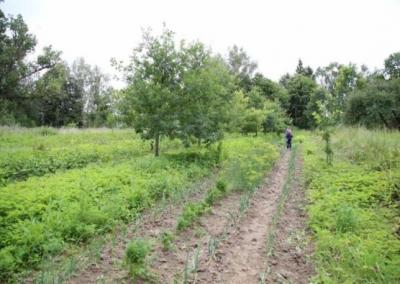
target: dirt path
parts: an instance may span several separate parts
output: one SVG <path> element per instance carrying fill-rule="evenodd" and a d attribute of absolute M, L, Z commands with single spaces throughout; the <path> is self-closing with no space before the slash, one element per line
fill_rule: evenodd
<path fill-rule="evenodd" d="M 288 169 L 288 163 L 290 156 L 290 152 L 286 152 L 269 178 L 259 190 L 255 194 L 252 199 L 250 207 L 246 215 L 240 222 L 235 231 L 218 248 L 213 258 L 202 261 L 198 275 L 198 283 L 259 283 L 260 277 L 260 273 L 264 271 L 266 256 L 265 248 L 267 231 L 284 183 Z"/>
<path fill-rule="evenodd" d="M 294 181 L 283 209 L 282 214 L 275 232 L 276 238 L 275 238 L 271 254 L 267 260 L 267 266 L 265 278 L 265 282 L 270 283 L 309 283 L 310 276 L 314 275 L 314 269 L 310 257 L 313 252 L 312 242 L 309 239 L 310 234 L 306 229 L 306 222 L 307 218 L 305 210 L 306 202 L 303 189 L 300 181 L 302 164 L 302 161 L 299 157 L 296 161 L 296 168 Z"/>
<path fill-rule="evenodd" d="M 239 210 L 241 194 L 234 193 L 219 202 L 213 207 L 211 212 L 202 217 L 194 229 L 184 231 L 177 236 L 174 243 L 174 248 L 169 251 L 164 251 L 159 247 L 156 248 L 154 257 L 153 255 L 152 272 L 156 275 L 158 279 L 157 283 L 180 283 L 185 282 L 185 272 L 187 275 L 187 280 L 193 278 L 192 269 L 196 259 L 200 259 L 203 255 L 207 255 L 211 243 L 227 232 L 230 228 L 234 226 L 234 215 Z"/>

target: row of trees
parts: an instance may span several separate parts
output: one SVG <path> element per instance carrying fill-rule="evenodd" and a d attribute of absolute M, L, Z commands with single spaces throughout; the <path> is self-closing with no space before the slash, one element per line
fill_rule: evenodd
<path fill-rule="evenodd" d="M 315 72 L 308 66 L 304 67 L 300 59 L 294 75 L 285 74 L 279 82 L 288 91 L 288 103 L 285 109 L 295 126 L 306 129 L 312 129 L 319 126 L 336 125 L 341 123 L 366 126 L 367 127 L 383 127 L 400 129 L 400 52 L 390 55 L 385 61 L 383 70 L 370 71 L 364 64 L 360 69 L 354 64 L 343 65 L 335 62 L 323 67 L 317 68 Z"/>
<path fill-rule="evenodd" d="M 83 127 L 110 126 L 132 126 L 146 139 L 155 139 L 155 155 L 159 154 L 160 137 L 180 138 L 187 146 L 192 143 L 209 144 L 221 139 L 225 131 L 238 132 L 257 135 L 260 131 L 269 132 L 282 132 L 286 126 L 292 124 L 300 128 L 311 129 L 321 126 L 341 123 L 360 124 L 370 127 L 400 128 L 400 53 L 395 53 L 386 58 L 384 70 L 371 72 L 367 67 L 334 63 L 314 70 L 299 60 L 295 73 L 283 75 L 278 84 L 257 71 L 257 65 L 242 48 L 235 46 L 228 50 L 227 58 L 214 54 L 200 42 L 189 43 L 176 41 L 173 32 L 165 28 L 160 36 L 155 36 L 149 31 L 144 32 L 142 41 L 134 50 L 130 62 L 124 63 L 113 60 L 113 64 L 123 75 L 128 87 L 117 91 L 110 87 L 108 78 L 98 67 L 87 64 L 81 57 L 70 66 L 61 59 L 61 53 L 47 46 L 35 60 L 28 61 L 27 56 L 34 51 L 36 41 L 21 17 L 6 17 L 0 9 L 0 124 L 19 124 L 27 126 L 45 125 L 58 127 L 68 125 Z"/>
<path fill-rule="evenodd" d="M 29 55 L 34 52 L 37 42 L 35 36 L 30 34 L 27 26 L 20 15 L 16 17 L 6 16 L 0 9 L 0 124 L 18 124 L 26 126 L 48 125 L 58 127 L 70 124 L 89 127 L 103 125 L 107 123 L 112 113 L 111 106 L 113 90 L 108 86 L 108 78 L 97 67 L 93 67 L 85 63 L 84 59 L 78 59 L 70 66 L 61 59 L 61 52 L 54 50 L 50 47 L 45 47 L 40 55 L 34 60 L 28 60 Z"/>
<path fill-rule="evenodd" d="M 186 146 L 195 143 L 207 145 L 221 139 L 225 131 L 233 131 L 256 135 L 261 131 L 282 131 L 289 122 L 283 107 L 287 102 L 287 93 L 283 87 L 266 78 L 260 73 L 253 74 L 257 67 L 256 63 L 251 60 L 244 50 L 235 46 L 229 50 L 229 54 L 226 60 L 219 55 L 215 55 L 200 42 L 177 44 L 172 31 L 165 28 L 161 36 L 153 36 L 149 30 L 144 33 L 142 42 L 134 51 L 131 61 L 126 65 L 116 64 L 119 69 L 123 71 L 128 87 L 120 93 L 119 102 L 121 116 L 127 125 L 132 126 L 146 139 L 154 139 L 155 155 L 159 154 L 160 137 L 164 136 L 181 139 Z"/>

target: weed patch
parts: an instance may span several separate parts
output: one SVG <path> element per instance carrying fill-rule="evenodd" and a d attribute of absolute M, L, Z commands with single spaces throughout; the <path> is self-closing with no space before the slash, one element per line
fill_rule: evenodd
<path fill-rule="evenodd" d="M 400 238 L 395 234 L 400 214 L 400 208 L 395 196 L 398 192 L 398 182 L 397 178 L 400 174 L 400 166 L 397 161 L 393 160 L 400 146 L 399 142 L 394 140 L 399 134 L 358 129 L 338 129 L 332 139 L 332 146 L 336 154 L 335 162 L 330 166 L 326 165 L 322 148 L 318 138 L 310 135 L 305 144 L 304 167 L 306 184 L 308 188 L 307 196 L 309 200 L 308 212 L 309 216 L 309 225 L 314 232 L 316 249 L 315 256 L 317 272 L 313 282 L 324 283 L 400 283 Z"/>

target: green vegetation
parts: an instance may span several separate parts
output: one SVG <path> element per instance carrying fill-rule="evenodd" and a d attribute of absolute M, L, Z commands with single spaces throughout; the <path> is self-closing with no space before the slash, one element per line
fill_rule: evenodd
<path fill-rule="evenodd" d="M 160 239 L 161 238 L 162 247 L 164 251 L 168 251 L 172 248 L 174 239 L 174 235 L 170 232 L 163 232 L 162 231 Z"/>
<path fill-rule="evenodd" d="M 182 231 L 193 225 L 216 202 L 226 196 L 233 191 L 237 191 L 248 192 L 252 190 L 260 183 L 266 172 L 272 168 L 279 156 L 276 146 L 265 141 L 265 137 L 254 138 L 228 139 L 224 142 L 224 150 L 227 157 L 221 165 L 220 175 L 221 179 L 217 181 L 216 185 L 208 190 L 203 200 L 196 203 L 191 203 L 185 206 L 178 220 L 177 227 L 177 231 Z M 270 136 L 271 141 L 275 140 L 275 136 Z"/>
<path fill-rule="evenodd" d="M 315 278 L 315 282 L 326 283 L 399 283 L 400 251 L 399 227 L 400 209 L 399 205 L 400 187 L 400 167 L 399 163 L 400 145 L 400 137 L 398 133 L 382 131 L 368 131 L 364 129 L 350 128 L 338 129 L 332 137 L 332 147 L 335 152 L 335 159 L 331 165 L 326 163 L 321 138 L 311 135 L 304 146 L 305 174 L 310 204 L 308 208 L 310 226 L 314 232 L 316 249 L 315 256 L 318 274 Z"/>
<path fill-rule="evenodd" d="M 201 202 L 197 203 L 190 203 L 186 205 L 183 209 L 182 215 L 179 217 L 177 225 L 177 231 L 181 231 L 189 227 L 203 215 L 209 207 L 205 203 Z"/>
<path fill-rule="evenodd" d="M 228 174 L 233 176 L 242 183 L 254 183 L 262 173 L 261 169 L 271 166 L 278 156 L 276 149 L 270 142 L 276 143 L 277 136 L 261 136 L 257 138 L 232 136 L 224 140 L 223 144 L 214 145 L 207 148 L 196 146 L 185 148 L 175 141 L 165 141 L 166 152 L 159 158 L 152 157 L 148 147 L 129 130 L 108 131 L 62 131 L 46 130 L 50 135 L 42 136 L 43 130 L 7 130 L 1 141 L 8 153 L 26 149 L 26 157 L 34 156 L 32 146 L 38 143 L 54 148 L 56 152 L 63 148 L 71 154 L 73 149 L 87 149 L 88 152 L 105 149 L 96 162 L 87 161 L 80 166 L 42 176 L 32 176 L 23 181 L 16 181 L 3 186 L 0 191 L 0 228 L 1 280 L 12 279 L 14 273 L 38 266 L 45 258 L 61 254 L 90 241 L 97 235 L 109 232 L 120 222 L 131 222 L 146 208 L 152 207 L 157 201 L 178 195 L 199 179 L 210 173 L 214 168 L 219 167 L 221 172 L 225 173 L 210 192 L 217 191 L 225 195 L 230 188 Z M 200 213 L 200 205 L 187 209 L 186 220 Z M 52 156 L 46 150 L 43 161 Z M 61 155 L 53 155 L 54 159 L 64 159 Z M 238 159 L 242 162 L 238 168 Z"/>
<path fill-rule="evenodd" d="M 31 131 L 27 130 L 15 130 L 3 127 L 0 131 L 0 144 L 2 148 L 0 155 L 0 185 L 4 185 L 12 181 L 24 180 L 32 176 L 41 176 L 50 173 L 54 173 L 59 170 L 81 168 L 93 162 L 107 162 L 121 160 L 143 155 L 149 152 L 150 148 L 142 141 L 138 139 L 136 134 L 131 130 L 101 130 L 89 132 L 79 131 L 71 132 L 47 128 L 43 128 Z"/>
<path fill-rule="evenodd" d="M 149 30 L 143 32 L 142 42 L 138 44 L 128 62 L 111 60 L 127 84 L 119 91 L 110 87 L 108 77 L 96 66 L 88 65 L 82 57 L 69 64 L 61 59 L 61 52 L 45 46 L 41 54 L 35 55 L 36 40 L 21 16 L 6 15 L 0 10 L 0 281 L 12 282 L 19 273 L 37 268 L 46 259 L 70 253 L 89 243 L 98 235 L 106 235 L 118 225 L 131 223 L 146 209 L 153 207 L 161 200 L 166 204 L 172 196 L 178 199 L 194 183 L 213 173 L 218 181 L 206 191 L 203 200 L 185 205 L 176 228 L 181 231 L 191 226 L 216 203 L 235 190 L 243 193 L 240 203 L 240 214 L 248 208 L 251 195 L 278 158 L 279 141 L 285 128 L 292 124 L 301 129 L 317 130 L 323 133 L 294 133 L 294 143 L 304 143 L 305 178 L 308 189 L 310 226 L 315 233 L 317 270 L 316 282 L 329 283 L 391 283 L 400 282 L 399 208 L 400 168 L 400 135 L 386 130 L 400 129 L 400 52 L 391 53 L 384 61 L 384 69 L 372 71 L 363 65 L 332 63 L 314 70 L 299 60 L 293 74 L 284 74 L 277 83 L 257 71 L 257 63 L 240 47 L 233 45 L 226 56 L 214 53 L 201 42 L 182 41 L 178 44 L 173 32 L 166 27 L 156 36 Z M 134 240 L 127 250 L 126 261 L 133 278 L 146 276 L 145 261 L 150 248 L 143 240 Z M 161 236 L 163 249 L 170 250 L 173 235 L 165 231 Z M 360 128 L 334 128 L 342 124 L 385 130 L 367 130 Z M 73 127 L 108 127 L 132 129 L 77 129 Z M 76 263 L 71 261 L 67 273 L 61 279 L 71 275 Z M 217 248 L 217 240 L 210 240 L 209 250 Z M 41 126 L 41 128 L 25 129 L 18 126 L 30 127 Z"/>
<path fill-rule="evenodd" d="M 146 257 L 149 255 L 151 247 L 147 241 L 140 239 L 136 239 L 131 241 L 126 251 L 125 256 L 125 262 L 128 267 L 130 275 L 133 281 L 139 277 L 145 279 L 149 277 L 149 274 L 146 263 Z"/>
<path fill-rule="evenodd" d="M 170 152 L 160 159 L 154 159 L 148 155 L 141 156 L 116 164 L 114 160 L 107 163 L 89 165 L 82 169 L 75 169 L 42 177 L 33 177 L 25 181 L 10 184 L 0 189 L 0 251 L 3 256 L 1 266 L 1 278 L 8 278 L 16 271 L 38 265 L 43 257 L 60 253 L 72 245 L 77 245 L 90 239 L 94 236 L 111 230 L 119 222 L 128 222 L 145 208 L 149 207 L 161 198 L 166 198 L 183 190 L 192 182 L 207 174 L 217 164 L 219 157 L 217 151 L 212 149 L 193 148 L 185 150 L 181 148 Z"/>

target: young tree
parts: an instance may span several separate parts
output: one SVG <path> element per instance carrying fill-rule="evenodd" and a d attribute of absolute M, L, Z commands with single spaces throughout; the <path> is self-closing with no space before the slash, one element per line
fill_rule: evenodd
<path fill-rule="evenodd" d="M 284 130 L 287 126 L 291 124 L 290 120 L 287 116 L 285 112 L 281 107 L 278 101 L 267 101 L 264 108 L 265 110 L 264 120 L 262 123 L 263 131 L 266 132 L 274 132 L 278 134 L 282 134 Z"/>
<path fill-rule="evenodd" d="M 339 68 L 339 72 L 334 84 L 334 90 L 333 95 L 335 98 L 338 109 L 343 112 L 345 107 L 348 95 L 357 88 L 362 88 L 365 83 L 365 79 L 362 76 L 357 70 L 357 66 L 353 64 L 343 65 Z"/>
<path fill-rule="evenodd" d="M 260 88 L 256 87 L 252 87 L 250 91 L 246 93 L 246 95 L 248 98 L 248 108 L 261 109 L 265 108 L 264 107 L 264 104 L 266 100 L 261 94 L 261 92 Z"/>
<path fill-rule="evenodd" d="M 160 146 L 160 139 L 163 135 L 173 137 L 177 135 L 177 129 L 179 125 L 178 117 L 179 103 L 179 94 L 182 83 L 182 77 L 183 67 L 181 63 L 181 57 L 178 50 L 175 45 L 172 31 L 165 29 L 160 37 L 153 37 L 149 31 L 144 32 L 143 37 L 143 41 L 134 51 L 131 63 L 126 68 L 126 77 L 129 84 L 127 97 L 134 112 L 132 123 L 136 130 L 141 133 L 144 139 L 154 139 L 154 144 L 155 156 L 159 156 Z"/>
<path fill-rule="evenodd" d="M 251 82 L 253 87 L 257 87 L 260 91 L 262 96 L 266 99 L 274 101 L 277 100 L 279 101 L 282 107 L 286 109 L 288 107 L 287 102 L 288 104 L 288 94 L 286 89 L 280 85 L 265 77 L 260 73 L 256 73 Z"/>
<path fill-rule="evenodd" d="M 339 74 L 339 70 L 341 66 L 338 62 L 334 62 L 332 64 L 331 62 L 328 66 L 322 67 L 318 67 L 315 73 L 316 78 L 318 83 L 323 87 L 329 92 L 332 94 L 334 93 L 335 82 Z"/>
<path fill-rule="evenodd" d="M 250 109 L 246 109 L 244 117 L 242 124 L 241 131 L 242 133 L 248 135 L 246 134 L 254 133 L 255 136 L 259 135 L 258 134 L 261 130 L 263 125 L 263 121 L 265 117 L 265 112 L 263 109 L 259 109 L 249 108 Z"/>
<path fill-rule="evenodd" d="M 311 98 L 317 87 L 316 83 L 310 78 L 306 76 L 297 74 L 288 81 L 288 85 L 287 89 L 289 94 L 289 107 L 287 111 L 289 116 L 292 120 L 294 125 L 301 128 L 309 128 L 309 122 L 305 112 L 308 104 Z"/>
<path fill-rule="evenodd" d="M 248 103 L 249 99 L 245 95 L 243 91 L 241 90 L 237 90 L 233 92 L 233 95 L 231 103 L 229 107 L 229 118 L 228 122 L 226 126 L 226 130 L 230 132 L 240 132 L 242 129 L 244 122 L 245 117 L 247 113 Z"/>
<path fill-rule="evenodd" d="M 35 84 L 35 95 L 34 97 L 40 107 L 38 114 L 39 124 L 57 127 L 69 124 L 73 124 L 78 126 L 82 126 L 83 100 L 83 90 L 76 80 L 72 76 L 71 78 L 69 67 L 65 64 L 58 64 L 43 75 Z"/>
<path fill-rule="evenodd" d="M 235 45 L 229 49 L 227 62 L 229 67 L 231 71 L 237 78 L 239 87 L 246 91 L 250 91 L 251 87 L 251 79 L 253 74 L 257 67 L 257 63 L 250 58 L 243 48 L 239 48 L 239 47 Z"/>
<path fill-rule="evenodd" d="M 202 57 L 204 61 L 200 64 L 190 64 L 191 68 L 186 71 L 183 76 L 183 87 L 182 92 L 179 98 L 180 105 L 179 114 L 179 130 L 180 136 L 188 145 L 192 136 L 199 143 L 203 142 L 207 144 L 220 140 L 223 136 L 223 129 L 228 122 L 229 118 L 229 107 L 232 100 L 234 81 L 232 76 L 223 61 L 217 58 L 209 57 Z M 188 49 L 183 52 L 186 54 L 192 49 Z"/>
<path fill-rule="evenodd" d="M 388 75 L 390 79 L 393 79 L 400 78 L 400 52 L 396 52 L 396 53 L 391 54 L 385 61 L 384 63 L 385 67 L 384 71 L 386 75 Z"/>
<path fill-rule="evenodd" d="M 298 64 L 296 68 L 296 74 L 301 75 L 308 77 L 312 79 L 314 79 L 314 76 L 312 68 L 309 66 L 304 67 L 301 59 L 299 59 Z"/>
<path fill-rule="evenodd" d="M 155 139 L 155 156 L 159 155 L 160 136 L 166 136 L 171 138 L 180 137 L 188 146 L 193 138 L 198 142 L 204 142 L 208 144 L 222 138 L 222 130 L 228 116 L 228 105 L 231 101 L 233 85 L 233 79 L 224 62 L 217 58 L 212 57 L 209 51 L 200 43 L 196 43 L 186 46 L 183 42 L 180 48 L 176 47 L 172 32 L 166 28 L 160 37 L 154 37 L 148 32 L 144 33 L 143 42 L 135 51 L 131 64 L 126 67 L 126 77 L 130 83 L 126 97 L 131 108 L 125 109 L 125 113 L 130 117 L 135 128 L 146 139 Z"/>
<path fill-rule="evenodd" d="M 86 63 L 83 58 L 78 58 L 73 63 L 71 69 L 71 76 L 83 91 L 84 95 L 83 96 L 83 123 L 85 127 L 98 127 L 106 124 L 107 117 L 111 112 L 111 95 L 113 90 L 108 84 L 108 77 L 104 74 L 103 74 L 98 66 L 92 66 Z"/>
<path fill-rule="evenodd" d="M 0 112 L 2 116 L 7 115 L 10 117 L 18 120 L 19 117 L 31 112 L 34 107 L 31 103 L 30 90 L 32 76 L 43 70 L 51 68 L 60 61 L 60 52 L 56 52 L 49 47 L 44 48 L 42 55 L 38 56 L 36 60 L 27 63 L 26 56 L 35 50 L 36 40 L 34 36 L 29 33 L 28 27 L 25 23 L 21 15 L 14 17 L 6 17 L 0 8 Z M 0 122 L 4 121 L 3 117 L 0 117 Z"/>
<path fill-rule="evenodd" d="M 345 113 L 346 122 L 350 124 L 360 124 L 370 128 L 377 127 L 385 127 L 390 129 L 394 128 L 400 130 L 400 78 L 396 79 L 390 80 L 384 80 L 380 79 L 371 81 L 362 89 L 359 89 L 350 95 Z"/>
<path fill-rule="evenodd" d="M 319 127 L 324 127 L 329 126 L 336 123 L 335 118 L 337 114 L 333 113 L 334 109 L 332 106 L 333 102 L 331 94 L 327 92 L 327 90 L 319 86 L 311 95 L 310 99 L 308 103 L 305 111 L 305 115 L 308 122 L 308 128 L 313 129 Z"/>

